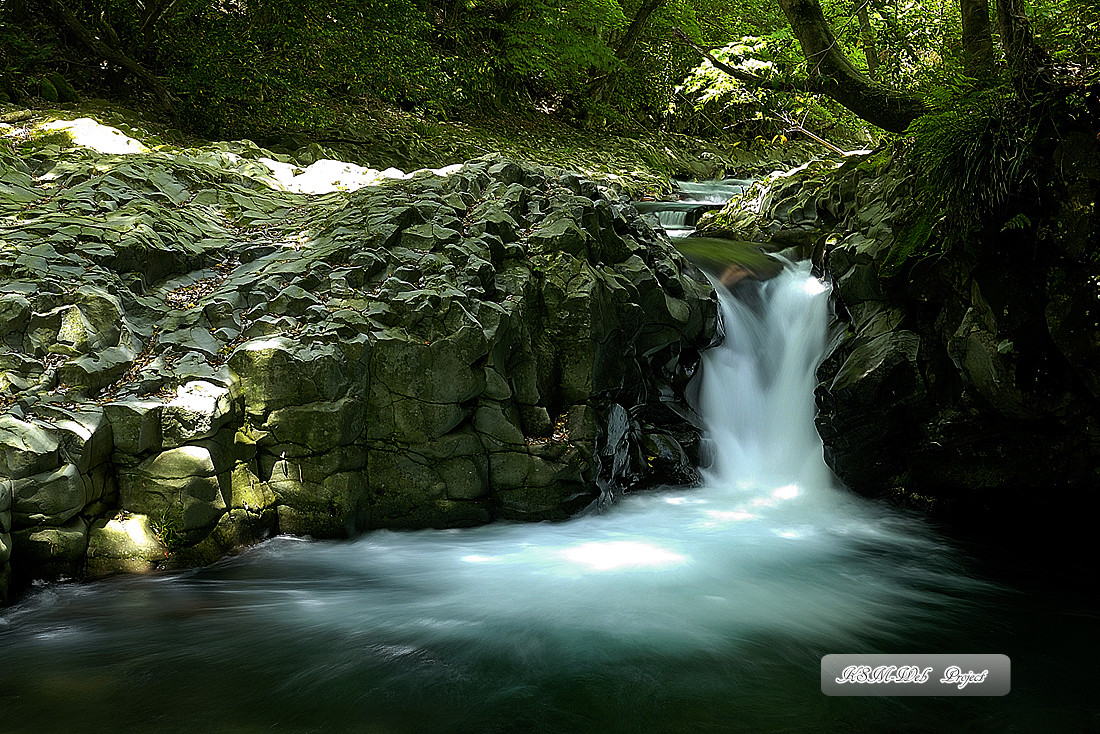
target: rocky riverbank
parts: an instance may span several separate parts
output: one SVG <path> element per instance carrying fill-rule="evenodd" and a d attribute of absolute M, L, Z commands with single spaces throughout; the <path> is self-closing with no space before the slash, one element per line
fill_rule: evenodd
<path fill-rule="evenodd" d="M 844 483 L 864 495 L 881 496 L 979 528 L 1001 519 L 1038 537 L 1049 537 L 1065 512 L 1094 508 L 1100 481 L 1100 405 L 1096 366 L 1100 361 L 1096 322 L 1100 220 L 1095 212 L 1100 183 L 1100 146 L 1093 135 L 1073 134 L 1060 143 L 1044 176 L 1054 194 L 1044 207 L 1020 204 L 1033 216 L 1024 226 L 1006 225 L 979 255 L 942 246 L 940 226 L 916 233 L 920 173 L 890 150 L 853 158 L 836 170 L 829 164 L 814 164 L 729 207 L 708 224 L 713 234 L 756 242 L 766 249 L 794 248 L 790 254 L 811 256 L 835 284 L 836 348 L 820 369 L 818 428 L 824 441 L 827 461 Z M 923 253 L 912 246 L 920 233 Z"/>
<path fill-rule="evenodd" d="M 328 160 L 294 160 L 244 142 L 159 151 L 90 121 L 83 124 L 114 147 L 46 146 L 26 157 L 0 151 L 0 339 L 0 564 L 20 578 L 92 575 L 204 562 L 277 531 L 337 538 L 368 528 L 460 527 L 499 519 L 564 519 L 619 485 L 691 479 L 687 453 L 696 431 L 683 419 L 682 390 L 717 323 L 713 293 L 704 277 L 641 219 L 620 191 L 557 169 L 490 157 L 430 172 L 379 171 Z M 60 125 L 77 142 L 84 131 Z"/>

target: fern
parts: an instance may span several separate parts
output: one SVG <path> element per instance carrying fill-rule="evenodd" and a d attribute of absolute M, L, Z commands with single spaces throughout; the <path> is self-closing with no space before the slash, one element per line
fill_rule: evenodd
<path fill-rule="evenodd" d="M 1031 111 L 1020 107 L 1011 96 L 998 88 L 963 97 L 939 112 L 924 116 L 913 123 L 907 131 L 914 137 L 911 159 L 921 173 L 926 200 L 942 205 L 952 223 L 952 234 L 963 237 L 980 228 L 985 221 L 1000 218 L 1007 203 L 1022 192 L 1026 184 L 1034 178 L 1034 148 L 1038 131 L 1038 123 Z"/>

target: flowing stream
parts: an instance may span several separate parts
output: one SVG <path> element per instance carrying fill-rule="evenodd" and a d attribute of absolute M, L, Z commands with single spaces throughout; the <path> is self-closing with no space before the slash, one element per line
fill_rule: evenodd
<path fill-rule="evenodd" d="M 700 182 L 676 181 L 676 189 L 669 194 L 677 197 L 676 201 L 658 201 L 634 202 L 639 211 L 653 214 L 661 226 L 670 237 L 684 237 L 694 231 L 696 223 L 704 212 L 721 208 L 732 198 L 742 195 L 753 183 L 753 179 L 735 179 L 731 178 Z"/>
<path fill-rule="evenodd" d="M 819 659 L 833 652 L 986 652 L 1022 655 L 1016 635 L 1046 629 L 1042 615 L 1066 605 L 1048 595 L 1037 601 L 999 582 L 923 521 L 863 500 L 834 485 L 813 425 L 815 372 L 823 351 L 829 305 L 827 287 L 796 265 L 741 302 L 722 296 L 726 342 L 705 354 L 699 405 L 709 428 L 704 486 L 630 495 L 607 511 L 559 523 L 493 525 L 454 531 L 375 532 L 348 542 L 314 542 L 282 536 L 206 568 L 186 572 L 42 586 L 0 616 L 0 730 L 7 732 L 607 732 L 952 731 L 960 717 L 972 723 L 966 731 L 1067 731 L 1088 716 L 1042 682 L 1058 660 L 1030 664 L 1014 656 L 1014 691 L 1004 698 L 926 699 L 826 698 L 819 689 Z M 1032 728 L 1033 711 L 1056 727 Z M 1068 634 L 1095 628 L 1082 617 Z"/>

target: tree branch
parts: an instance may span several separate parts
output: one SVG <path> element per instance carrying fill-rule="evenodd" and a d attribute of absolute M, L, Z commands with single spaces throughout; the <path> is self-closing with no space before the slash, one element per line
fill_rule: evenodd
<path fill-rule="evenodd" d="M 61 0 L 51 0 L 51 4 L 62 23 L 97 55 L 126 69 L 142 80 L 152 93 L 162 108 L 166 111 L 173 122 L 177 121 L 173 98 L 158 78 L 123 52 L 106 44 L 81 22 Z"/>
<path fill-rule="evenodd" d="M 735 67 L 719 60 L 708 50 L 692 41 L 680 28 L 676 27 L 671 31 L 683 44 L 690 47 L 706 59 L 716 68 L 739 81 L 752 86 L 772 91 L 793 92 L 823 93 L 821 86 L 813 83 L 809 80 L 787 81 L 774 80 L 759 76 Z"/>

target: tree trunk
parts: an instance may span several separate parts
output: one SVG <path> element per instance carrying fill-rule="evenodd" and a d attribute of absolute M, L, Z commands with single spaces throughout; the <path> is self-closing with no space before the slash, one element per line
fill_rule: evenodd
<path fill-rule="evenodd" d="M 615 56 L 621 62 L 625 62 L 629 57 L 641 36 L 653 12 L 666 4 L 667 0 L 643 0 L 642 4 L 615 49 Z M 587 89 L 587 96 L 592 102 L 601 103 L 607 100 L 613 92 L 616 84 L 618 75 L 616 70 L 612 70 L 607 74 L 597 77 L 590 82 Z"/>
<path fill-rule="evenodd" d="M 61 0 L 50 1 L 61 22 L 89 48 L 103 58 L 126 69 L 142 80 L 172 120 L 176 123 L 176 116 L 172 96 L 157 77 L 121 51 L 106 44 L 81 22 Z"/>
<path fill-rule="evenodd" d="M 960 7 L 962 23 L 962 40 L 965 69 L 967 74 L 976 79 L 982 79 L 991 75 L 993 68 L 993 47 L 988 0 L 960 0 Z"/>
<path fill-rule="evenodd" d="M 871 77 L 876 74 L 879 64 L 879 57 L 873 30 L 871 26 L 867 10 L 867 2 L 863 0 L 855 0 L 856 6 L 855 11 L 860 27 L 861 39 L 867 64 L 868 73 Z"/>
<path fill-rule="evenodd" d="M 996 0 L 998 29 L 1008 64 L 1014 88 L 1019 98 L 1028 102 L 1052 87 L 1050 79 L 1050 58 L 1046 51 L 1035 42 L 1030 30 L 1030 26 L 1025 14 L 1022 0 Z"/>
<path fill-rule="evenodd" d="M 860 71 L 840 49 L 836 40 L 817 0 L 778 0 L 807 61 L 811 78 L 820 80 L 823 92 L 867 122 L 892 132 L 903 132 L 911 122 L 927 112 L 927 108 L 923 100 L 917 96 L 896 91 L 876 82 Z"/>
<path fill-rule="evenodd" d="M 628 58 L 641 36 L 653 12 L 666 4 L 667 0 L 643 0 L 642 4 L 615 50 L 616 57 L 623 61 Z"/>

